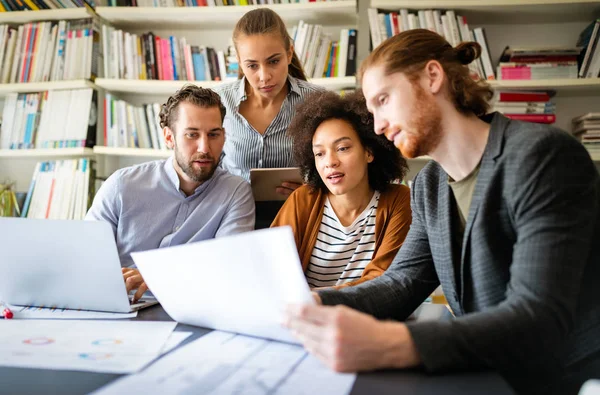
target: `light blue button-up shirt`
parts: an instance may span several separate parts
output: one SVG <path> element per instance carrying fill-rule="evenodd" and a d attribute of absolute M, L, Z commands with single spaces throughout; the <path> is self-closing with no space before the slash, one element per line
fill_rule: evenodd
<path fill-rule="evenodd" d="M 180 189 L 179 179 L 173 165 L 173 157 L 165 160 L 155 161 L 121 169 L 110 176 L 98 191 L 85 219 L 106 221 L 112 225 L 122 266 L 128 267 L 133 265 L 130 253 L 178 245 L 253 230 L 255 218 L 255 205 L 250 185 L 240 177 L 229 174 L 225 170 L 218 168 L 210 179 L 201 184 L 195 191 L 193 195 L 187 196 Z"/>

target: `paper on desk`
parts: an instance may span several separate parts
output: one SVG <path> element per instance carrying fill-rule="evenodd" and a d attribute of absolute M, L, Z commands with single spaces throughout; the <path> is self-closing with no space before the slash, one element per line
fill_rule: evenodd
<path fill-rule="evenodd" d="M 216 331 L 210 333 L 162 358 L 140 373 L 122 378 L 98 390 L 94 394 L 105 395 L 132 393 L 188 394 L 239 394 L 312 395 L 316 393 L 325 393 L 330 395 L 349 394 L 357 375 L 336 373 L 330 370 L 299 346 Z"/>
<path fill-rule="evenodd" d="M 177 322 L 295 343 L 297 342 L 282 325 L 284 308 L 291 303 L 314 303 L 302 270 L 291 228 L 287 226 L 249 232 L 221 238 L 131 254 L 146 283 L 167 313 Z"/>
<path fill-rule="evenodd" d="M 160 353 L 162 355 L 167 353 L 175 348 L 191 335 L 192 335 L 192 332 L 185 332 L 173 331 L 170 336 L 167 340 L 162 349 Z"/>
<path fill-rule="evenodd" d="M 70 320 L 0 320 L 0 366 L 6 366 L 63 370 L 75 370 L 114 373 L 131 373 L 141 369 L 159 355 L 165 343 L 176 325 L 174 322 L 153 322 Z"/>
<path fill-rule="evenodd" d="M 580 390 L 579 395 L 600 395 L 600 380 L 595 379 L 591 379 L 591 380 L 586 381 Z"/>
<path fill-rule="evenodd" d="M 100 312 L 80 310 L 61 309 L 29 306 L 19 306 L 9 305 L 10 308 L 14 315 L 14 319 L 115 319 L 132 318 L 137 316 L 137 312 L 129 313 L 120 313 Z"/>

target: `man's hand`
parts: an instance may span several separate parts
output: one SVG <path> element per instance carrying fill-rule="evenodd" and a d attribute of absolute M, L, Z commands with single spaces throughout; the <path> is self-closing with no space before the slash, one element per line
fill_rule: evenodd
<path fill-rule="evenodd" d="M 407 327 L 402 323 L 387 321 L 379 321 L 369 315 L 356 311 L 344 306 L 328 306 L 302 305 L 288 307 L 285 326 L 289 328 L 294 336 L 301 341 L 305 348 L 332 369 L 339 372 L 353 372 L 374 370 L 384 368 L 406 368 L 416 366 L 421 362 Z"/>
<path fill-rule="evenodd" d="M 276 192 L 281 195 L 288 196 L 294 191 L 301 186 L 303 185 L 299 183 L 286 181 L 287 182 L 283 182 L 280 186 L 276 188 Z"/>
<path fill-rule="evenodd" d="M 122 268 L 123 277 L 125 282 L 127 293 L 133 290 L 137 290 L 133 298 L 132 302 L 135 303 L 139 300 L 148 289 L 148 288 L 139 272 L 139 270 L 130 268 Z"/>

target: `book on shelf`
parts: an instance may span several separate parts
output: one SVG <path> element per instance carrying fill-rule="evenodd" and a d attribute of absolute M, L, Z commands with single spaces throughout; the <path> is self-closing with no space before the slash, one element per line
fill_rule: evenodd
<path fill-rule="evenodd" d="M 0 12 L 21 11 L 32 11 L 56 9 L 75 8 L 88 6 L 93 8 L 94 4 L 94 1 L 80 0 L 0 0 Z"/>
<path fill-rule="evenodd" d="M 93 147 L 96 141 L 97 110 L 97 92 L 89 88 L 84 89 L 47 91 L 35 93 L 11 93 L 6 96 L 3 112 L 3 121 L 0 130 L 0 149 L 62 148 L 73 147 Z"/>
<path fill-rule="evenodd" d="M 353 76 L 356 72 L 357 35 L 358 33 L 357 29 L 341 29 L 339 39 L 334 41 L 332 35 L 323 31 L 323 26 L 310 24 L 300 21 L 298 25 L 294 26 L 292 33 L 292 37 L 294 42 L 294 49 L 299 59 L 308 78 L 319 78 Z"/>
<path fill-rule="evenodd" d="M 159 122 L 160 105 L 157 103 L 145 104 L 139 107 L 134 106 L 122 100 L 116 99 L 110 94 L 106 94 L 104 105 L 104 142 L 106 146 L 112 147 L 135 148 L 157 149 L 166 150 L 167 147 L 164 141 L 162 129 Z"/>
<path fill-rule="evenodd" d="M 104 6 L 122 6 L 145 7 L 198 7 L 207 6 L 211 7 L 220 6 L 234 6 L 280 4 L 307 3 L 309 1 L 301 0 L 101 0 L 96 4 Z M 319 0 L 322 1 L 333 1 L 331 0 Z"/>
<path fill-rule="evenodd" d="M 551 79 L 561 79 L 578 78 L 578 60 L 581 50 L 579 47 L 566 47 L 544 48 L 540 47 L 524 48 L 512 48 L 507 46 L 501 55 L 497 69 L 497 75 L 499 80 L 528 80 Z"/>
<path fill-rule="evenodd" d="M 81 79 L 93 79 L 99 75 L 98 60 L 102 55 L 100 48 L 100 25 L 99 18 L 89 18 L 66 21 L 31 22 L 17 26 L 10 24 L 0 25 L 0 83 L 15 83 L 38 82 Z"/>
<path fill-rule="evenodd" d="M 591 151 L 600 151 L 600 112 L 593 112 L 591 113 L 587 113 L 576 117 L 572 119 L 572 134 L 576 135 L 583 145 Z"/>
<path fill-rule="evenodd" d="M 492 101 L 492 111 L 497 111 L 502 113 L 507 117 L 511 119 L 537 123 L 551 124 L 556 122 L 556 108 L 554 103 L 550 101 L 550 96 L 545 92 L 496 92 Z"/>
<path fill-rule="evenodd" d="M 94 194 L 94 188 L 95 172 L 91 160 L 87 158 L 75 160 L 62 160 L 37 162 L 27 194 L 21 216 L 26 218 L 47 219 L 67 219 L 80 220 L 84 218 Z"/>
<path fill-rule="evenodd" d="M 237 59 L 230 46 L 226 51 L 216 50 L 211 47 L 189 44 L 186 38 L 171 37 L 161 37 L 150 32 L 139 35 L 120 30 L 103 24 L 102 31 L 104 74 L 105 78 L 139 80 L 159 80 L 224 81 L 237 79 Z M 236 70 L 234 75 L 231 70 Z"/>
<path fill-rule="evenodd" d="M 452 10 L 443 11 L 439 10 L 419 10 L 411 13 L 408 9 L 401 9 L 397 11 L 384 12 L 374 8 L 369 8 L 367 14 L 370 28 L 372 48 L 376 48 L 385 40 L 404 31 L 414 29 L 428 29 L 441 35 L 454 47 L 465 41 L 476 41 L 482 46 L 482 56 L 469 65 L 472 74 L 477 78 L 482 78 L 488 80 L 496 80 L 484 29 L 480 27 L 470 30 L 466 17 L 457 14 Z"/>
<path fill-rule="evenodd" d="M 582 47 L 583 49 L 578 59 L 579 63 L 579 78 L 595 78 L 600 76 L 600 18 L 591 23 L 583 30 L 578 38 L 577 45 L 578 47 Z"/>

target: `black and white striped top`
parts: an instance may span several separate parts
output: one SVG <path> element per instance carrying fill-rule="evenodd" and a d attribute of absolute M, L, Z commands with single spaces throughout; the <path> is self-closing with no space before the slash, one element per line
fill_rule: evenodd
<path fill-rule="evenodd" d="M 305 273 L 308 282 L 311 287 L 320 287 L 340 285 L 360 278 L 365 268 L 372 259 L 375 245 L 375 228 L 377 207 L 380 193 L 376 191 L 367 207 L 350 226 L 344 228 L 332 208 L 328 198 L 325 203 L 324 211 L 315 245 L 312 252 L 308 267 Z"/>
<path fill-rule="evenodd" d="M 226 135 L 224 150 L 225 155 L 220 165 L 232 174 L 240 176 L 249 181 L 249 173 L 251 168 L 267 168 L 290 167 L 294 166 L 292 155 L 292 140 L 287 134 L 287 130 L 295 113 L 295 106 L 303 102 L 306 96 L 311 93 L 324 90 L 322 87 L 288 76 L 289 92 L 281 107 L 280 111 L 262 135 L 255 129 L 248 122 L 239 112 L 240 103 L 246 99 L 245 88 L 245 78 L 213 88 L 219 95 L 226 109 L 224 124 Z"/>

